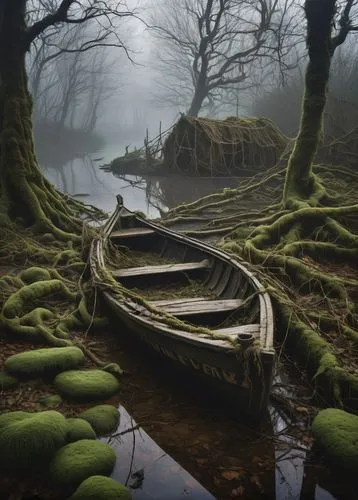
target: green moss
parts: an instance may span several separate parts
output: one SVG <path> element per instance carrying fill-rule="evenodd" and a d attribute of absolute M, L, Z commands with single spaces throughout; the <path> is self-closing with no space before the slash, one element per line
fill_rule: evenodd
<path fill-rule="evenodd" d="M 54 383 L 56 390 L 67 397 L 84 400 L 104 400 L 114 395 L 119 390 L 119 381 L 112 375 L 102 370 L 93 369 L 95 370 L 70 371 L 66 371 L 56 376 Z"/>
<path fill-rule="evenodd" d="M 12 424 L 16 422 L 21 421 L 32 416 L 33 414 L 28 412 L 20 411 L 13 411 L 15 412 L 10 412 L 2 413 L 0 416 L 0 430 L 4 427 L 10 424 Z"/>
<path fill-rule="evenodd" d="M 82 482 L 75 492 L 70 498 L 69 500 L 104 500 L 102 499 L 111 500 L 129 500 L 132 498 L 129 490 L 121 484 L 107 477 L 101 476 L 92 476 Z"/>
<path fill-rule="evenodd" d="M 317 443 L 321 446 L 328 458 L 334 465 L 342 470 L 354 472 L 358 470 L 358 416 L 350 414 L 340 409 L 329 408 L 321 411 L 315 418 L 312 427 L 312 431 Z"/>
<path fill-rule="evenodd" d="M 101 368 L 105 371 L 117 377 L 121 376 L 123 373 L 123 371 L 117 363 L 111 363 Z"/>
<path fill-rule="evenodd" d="M 9 357 L 5 362 L 6 369 L 11 373 L 24 376 L 39 376 L 48 372 L 52 373 L 66 370 L 77 367 L 84 362 L 85 357 L 82 351 L 76 347 L 55 347 L 53 348 L 46 348 L 23 352 Z"/>
<path fill-rule="evenodd" d="M 5 372 L 0 372 L 0 390 L 9 389 L 10 389 L 17 386 L 18 385 L 18 381 L 16 378 Z"/>
<path fill-rule="evenodd" d="M 89 477 L 97 474 L 102 475 L 110 475 L 113 469 L 116 459 L 115 451 L 108 445 L 100 441 L 86 439 L 66 445 L 57 452 L 52 461 L 50 467 L 50 471 L 51 477 L 56 483 L 64 485 L 77 485 Z"/>
<path fill-rule="evenodd" d="M 43 397 L 39 399 L 39 404 L 44 407 L 47 408 L 53 408 L 57 407 L 62 403 L 62 399 L 60 395 L 53 395 L 49 396 Z"/>
<path fill-rule="evenodd" d="M 20 276 L 24 283 L 28 284 L 33 283 L 39 281 L 43 281 L 50 280 L 51 278 L 49 271 L 46 269 L 38 267 L 31 267 L 21 272 Z"/>
<path fill-rule="evenodd" d="M 96 434 L 90 424 L 85 419 L 79 418 L 68 418 L 67 421 L 69 428 L 67 438 L 68 442 L 73 442 L 85 439 L 96 439 Z"/>
<path fill-rule="evenodd" d="M 53 411 L 34 413 L 27 416 L 18 414 L 13 417 L 15 421 L 3 427 L 0 432 L 0 464 L 4 467 L 12 469 L 18 469 L 39 468 L 55 454 L 55 452 L 65 444 L 68 430 L 66 419 L 60 413 Z"/>
<path fill-rule="evenodd" d="M 8 298 L 3 307 L 3 314 L 6 319 L 13 319 L 17 317 L 21 317 L 28 306 L 30 304 L 45 298 L 50 295 L 59 294 L 68 299 L 74 300 L 76 295 L 72 293 L 61 280 L 52 279 L 49 280 L 31 283 L 23 287 Z"/>
<path fill-rule="evenodd" d="M 104 436 L 113 433 L 117 429 L 119 422 L 119 414 L 118 410 L 114 406 L 108 405 L 98 405 L 87 410 L 81 413 L 79 417 L 90 423 L 97 435 Z"/>

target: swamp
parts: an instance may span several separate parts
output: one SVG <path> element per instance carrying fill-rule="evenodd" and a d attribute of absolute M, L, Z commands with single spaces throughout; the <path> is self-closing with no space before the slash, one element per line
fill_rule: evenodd
<path fill-rule="evenodd" d="M 343 500 L 356 499 L 358 456 L 358 104 L 355 90 L 358 76 L 358 5 L 354 0 L 257 0 L 185 0 L 157 2 L 48 0 L 1 0 L 0 13 L 0 499 L 92 500 L 163 499 L 228 500 L 237 498 Z M 253 303 L 267 295 L 272 303 L 275 361 L 268 402 L 259 423 L 232 414 L 232 403 L 171 359 L 151 350 L 103 301 L 110 287 L 118 296 L 135 298 L 137 303 L 181 331 L 215 340 L 216 328 L 204 324 L 204 329 L 152 305 L 157 301 L 185 301 L 196 296 L 208 303 L 222 297 L 215 287 L 185 273 L 185 283 L 153 281 L 150 287 L 124 287 L 115 274 L 179 265 L 169 254 L 122 244 L 104 246 L 109 281 L 99 284 L 90 259 L 95 241 L 105 241 L 103 228 L 116 207 L 117 194 L 138 219 L 178 233 L 183 241 L 197 242 L 221 252 L 251 273 L 259 283 Z M 230 327 L 259 326 L 257 309 L 249 321 L 251 296 L 241 294 L 242 309 L 229 314 Z M 231 341 L 239 364 L 247 352 L 236 338 Z M 259 337 L 252 346 L 253 360 L 261 347 Z"/>

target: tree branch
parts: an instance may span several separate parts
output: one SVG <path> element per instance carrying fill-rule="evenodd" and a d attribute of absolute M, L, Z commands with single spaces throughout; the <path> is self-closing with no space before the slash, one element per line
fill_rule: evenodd
<path fill-rule="evenodd" d="M 28 27 L 27 31 L 26 42 L 28 48 L 33 41 L 43 32 L 49 27 L 57 24 L 61 22 L 65 22 L 68 17 L 68 12 L 71 6 L 76 0 L 62 0 L 62 1 L 57 11 L 52 14 L 49 14 L 39 21 L 35 22 L 32 26 Z"/>
<path fill-rule="evenodd" d="M 331 39 L 331 51 L 332 55 L 337 47 L 342 44 L 343 44 L 346 39 L 349 32 L 352 31 L 357 31 L 358 27 L 352 26 L 350 16 L 351 10 L 355 0 L 348 0 L 343 11 L 341 17 L 339 21 L 340 29 L 337 35 Z"/>

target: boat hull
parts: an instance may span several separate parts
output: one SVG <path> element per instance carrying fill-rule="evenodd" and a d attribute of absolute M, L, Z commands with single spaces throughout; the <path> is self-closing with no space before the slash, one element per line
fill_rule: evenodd
<path fill-rule="evenodd" d="M 265 414 L 267 408 L 273 375 L 275 356 L 273 350 L 259 351 L 250 348 L 236 350 L 225 350 L 209 346 L 198 345 L 194 342 L 179 339 L 167 332 L 161 331 L 149 324 L 145 324 L 131 315 L 129 316 L 110 294 L 105 293 L 104 298 L 112 311 L 126 326 L 131 333 L 135 335 L 137 340 L 145 343 L 153 351 L 173 363 L 175 367 L 186 371 L 209 388 L 214 390 L 216 396 L 225 399 L 236 417 L 241 420 L 260 421 Z"/>
<path fill-rule="evenodd" d="M 224 396 L 238 418 L 257 422 L 266 413 L 275 363 L 275 352 L 273 348 L 273 317 L 271 301 L 258 280 L 244 265 L 220 250 L 141 218 L 128 210 L 120 203 L 103 230 L 102 236 L 92 242 L 90 254 L 90 266 L 95 285 L 102 291 L 105 300 L 114 313 L 133 333 L 137 338 L 178 368 L 182 368 L 206 384 L 215 394 Z M 109 239 L 131 249 L 150 251 L 156 250 L 161 257 L 173 259 L 181 264 L 133 268 L 128 271 L 122 269 L 111 271 L 126 289 L 128 276 L 133 287 L 138 284 L 138 270 L 140 279 L 152 279 L 155 284 L 159 283 L 159 268 L 167 274 L 169 282 L 173 285 L 173 272 L 178 267 L 185 270 L 184 277 L 190 268 L 200 273 L 204 270 L 206 274 L 202 279 L 202 284 L 220 300 L 203 302 L 209 306 L 212 321 L 215 316 L 215 324 L 222 324 L 221 316 L 217 317 L 223 302 L 228 306 L 234 301 L 236 311 L 239 304 L 250 303 L 254 304 L 234 329 L 214 329 L 214 336 L 191 329 L 191 321 L 183 329 L 180 322 L 165 322 L 162 317 L 125 293 L 117 293 L 101 279 L 101 273 L 106 267 L 104 247 Z M 189 311 L 189 305 L 185 305 L 185 314 L 195 318 Z"/>

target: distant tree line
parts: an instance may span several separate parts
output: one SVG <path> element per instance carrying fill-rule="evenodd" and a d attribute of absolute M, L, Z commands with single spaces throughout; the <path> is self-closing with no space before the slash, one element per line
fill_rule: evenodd
<path fill-rule="evenodd" d="M 58 129 L 65 128 L 76 129 L 89 134 L 94 131 L 101 108 L 105 102 L 119 90 L 119 81 L 114 78 L 118 75 L 118 65 L 113 58 L 113 52 L 105 49 L 121 46 L 127 51 L 125 44 L 120 38 L 115 26 L 108 23 L 99 23 L 97 18 L 93 18 L 85 23 L 54 24 L 50 29 L 39 34 L 32 47 L 27 59 L 27 64 L 29 76 L 29 86 L 34 102 L 34 112 L 33 117 L 35 127 L 42 129 L 49 125 L 56 125 Z M 27 15 L 29 22 L 35 22 L 47 15 L 53 14 L 58 7 L 58 2 L 54 0 L 31 0 Z"/>

